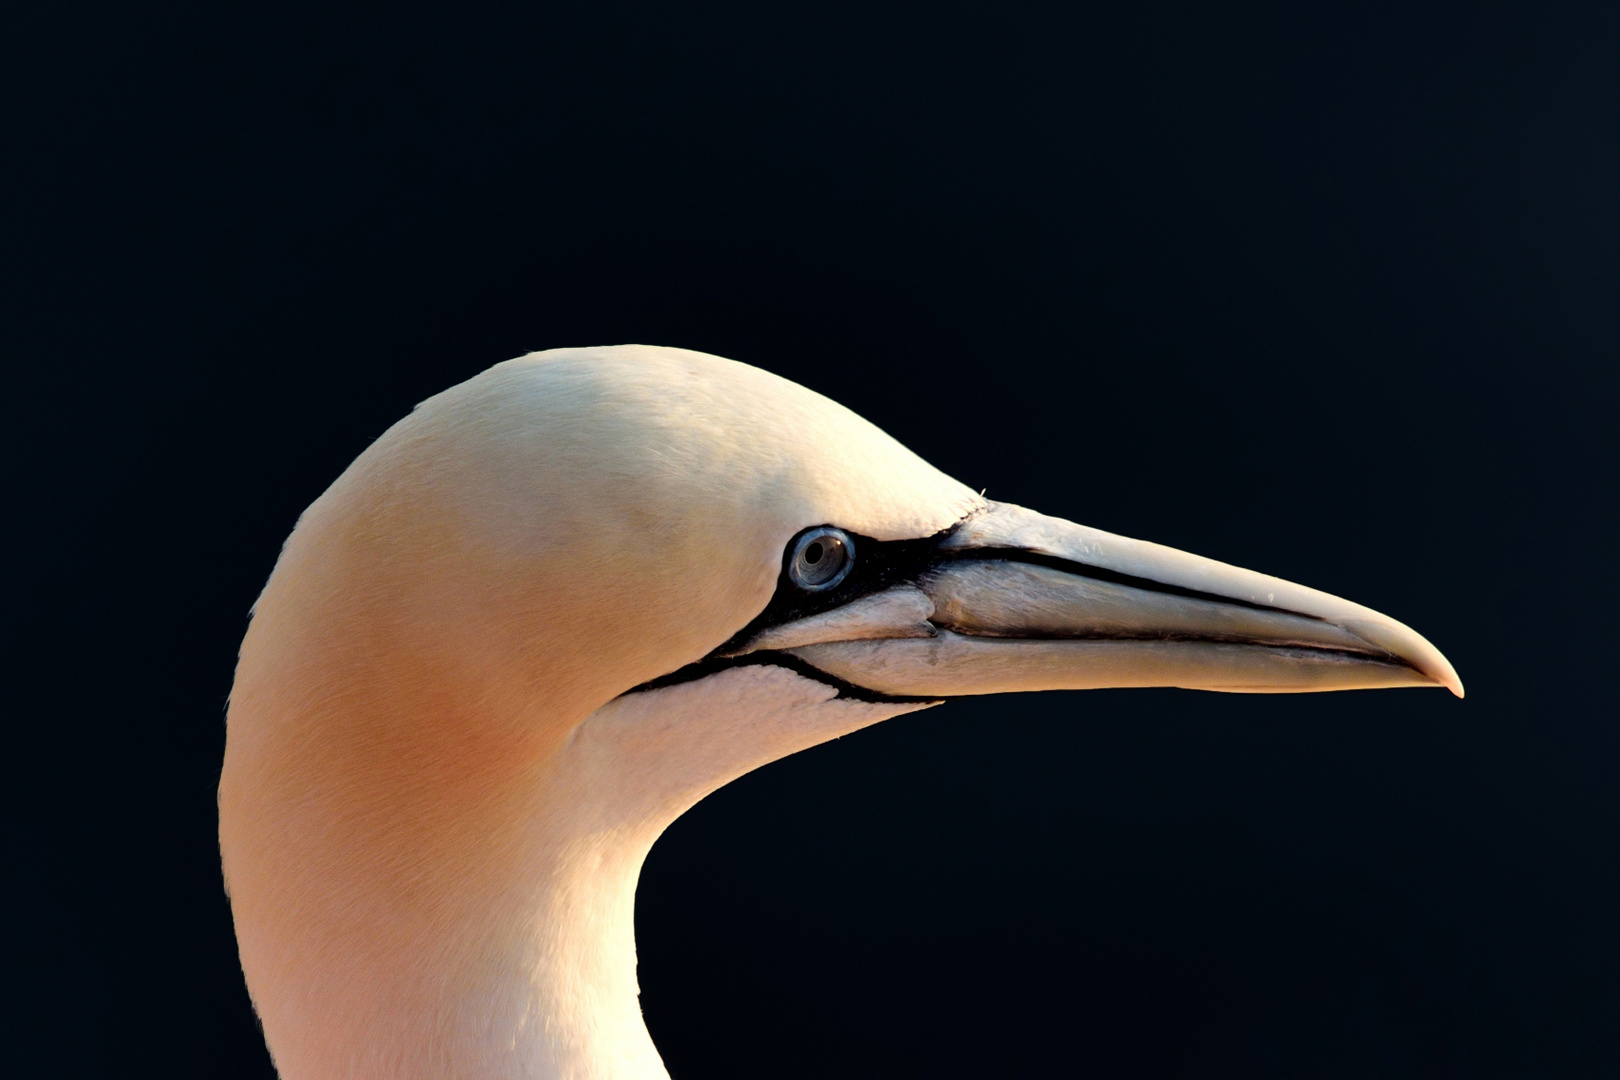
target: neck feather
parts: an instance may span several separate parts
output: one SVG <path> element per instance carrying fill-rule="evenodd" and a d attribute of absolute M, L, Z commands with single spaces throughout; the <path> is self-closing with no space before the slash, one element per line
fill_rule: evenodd
<path fill-rule="evenodd" d="M 328 867 L 325 882 L 302 881 L 294 898 L 260 883 L 248 898 L 237 879 L 263 881 L 263 875 L 232 871 L 233 898 L 245 969 L 283 1080 L 327 1078 L 576 1078 L 580 1080 L 665 1080 L 667 1074 L 642 1020 L 636 978 L 633 895 L 644 858 L 665 827 L 706 794 L 762 764 L 916 707 L 912 704 L 875 704 L 836 698 L 834 689 L 778 667 L 745 665 L 690 683 L 618 698 L 586 717 L 546 759 L 512 777 L 514 787 L 463 820 L 442 823 L 383 884 L 374 875 L 357 885 L 338 868 L 367 864 L 362 831 L 305 863 Z"/>

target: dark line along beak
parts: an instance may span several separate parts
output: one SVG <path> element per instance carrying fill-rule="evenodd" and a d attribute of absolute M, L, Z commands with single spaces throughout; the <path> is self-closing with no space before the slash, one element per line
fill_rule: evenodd
<path fill-rule="evenodd" d="M 845 615 L 805 620 L 777 645 L 839 679 L 886 694 L 939 697 L 1025 690 L 1147 686 L 1171 686 L 1237 692 L 1294 692 L 1419 685 L 1444 686 L 1461 698 L 1462 683 L 1446 658 L 1417 632 L 1382 614 L 1325 593 L 1166 547 L 1110 534 L 1006 504 L 994 504 L 941 541 L 935 567 L 922 579 L 853 603 Z"/>

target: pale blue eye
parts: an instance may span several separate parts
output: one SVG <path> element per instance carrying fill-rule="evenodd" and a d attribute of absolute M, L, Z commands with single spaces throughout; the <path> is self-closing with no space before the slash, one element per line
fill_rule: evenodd
<path fill-rule="evenodd" d="M 788 569 L 790 580 L 799 588 L 809 591 L 821 591 L 836 586 L 846 577 L 853 565 L 854 557 L 854 546 L 852 538 L 842 530 L 829 526 L 821 526 L 807 531 L 799 537 L 794 546 Z"/>

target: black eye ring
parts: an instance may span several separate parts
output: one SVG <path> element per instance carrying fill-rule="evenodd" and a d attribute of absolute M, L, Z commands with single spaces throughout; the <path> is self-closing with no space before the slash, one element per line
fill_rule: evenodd
<path fill-rule="evenodd" d="M 819 526 L 806 531 L 796 540 L 788 561 L 787 573 L 794 586 L 809 592 L 819 592 L 835 587 L 846 578 L 853 566 L 855 555 L 854 540 L 843 530 L 830 526 Z"/>

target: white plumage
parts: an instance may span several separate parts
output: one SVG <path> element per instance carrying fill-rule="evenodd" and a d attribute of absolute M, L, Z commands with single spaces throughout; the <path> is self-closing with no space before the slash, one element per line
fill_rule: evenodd
<path fill-rule="evenodd" d="M 221 844 L 245 974 L 283 1078 L 664 1077 L 637 1006 L 632 909 L 639 866 L 662 829 L 709 791 L 771 760 L 949 695 L 1057 687 L 1163 685 L 1270 691 L 1423 684 L 1462 687 L 1442 656 L 1412 630 L 1365 608 L 1265 576 L 983 500 L 847 410 L 803 388 L 747 366 L 684 350 L 632 347 L 551 351 L 508 362 L 425 402 L 370 447 L 301 517 L 255 609 L 233 688 L 220 796 Z M 830 526 L 850 542 L 854 572 L 834 589 L 802 588 L 783 553 L 811 526 Z"/>

